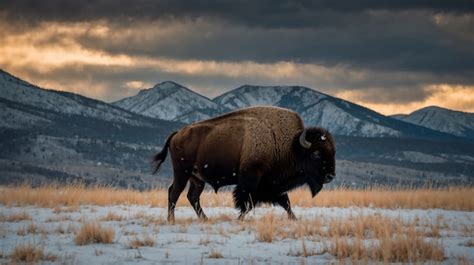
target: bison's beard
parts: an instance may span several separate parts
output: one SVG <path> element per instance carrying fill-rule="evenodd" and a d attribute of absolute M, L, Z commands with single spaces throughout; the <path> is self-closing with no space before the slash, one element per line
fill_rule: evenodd
<path fill-rule="evenodd" d="M 320 192 L 323 186 L 322 184 L 312 179 L 309 179 L 307 183 L 309 187 L 313 198 Z"/>

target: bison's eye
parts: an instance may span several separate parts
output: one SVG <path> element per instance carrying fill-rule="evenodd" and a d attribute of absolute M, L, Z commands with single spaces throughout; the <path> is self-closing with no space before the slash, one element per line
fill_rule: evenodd
<path fill-rule="evenodd" d="M 318 151 L 316 151 L 311 154 L 311 159 L 315 160 L 320 159 L 320 152 Z"/>

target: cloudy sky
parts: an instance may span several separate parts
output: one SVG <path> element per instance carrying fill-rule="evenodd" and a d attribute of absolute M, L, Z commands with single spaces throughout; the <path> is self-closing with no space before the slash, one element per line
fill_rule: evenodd
<path fill-rule="evenodd" d="M 211 98 L 244 84 L 269 85 L 302 85 L 364 105 L 385 114 L 407 113 L 424 106 L 435 105 L 474 113 L 474 3 L 470 1 L 429 1 L 423 0 L 389 1 L 376 0 L 346 1 L 317 0 L 313 1 L 193 1 L 105 0 L 95 1 L 61 0 L 1 0 L 0 5 L 0 68 L 26 80 L 44 87 L 71 91 L 110 102 L 137 93 L 139 89 L 150 87 L 159 82 L 173 80 Z"/>

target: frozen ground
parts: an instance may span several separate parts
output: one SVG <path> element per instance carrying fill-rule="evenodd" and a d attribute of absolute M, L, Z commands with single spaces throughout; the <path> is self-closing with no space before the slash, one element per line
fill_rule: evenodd
<path fill-rule="evenodd" d="M 204 223 L 198 222 L 192 208 L 178 207 L 176 213 L 177 223 L 169 226 L 165 221 L 166 209 L 132 205 L 119 206 L 87 206 L 56 209 L 28 207 L 10 207 L 0 206 L 2 220 L 0 228 L 0 256 L 2 263 L 9 263 L 12 250 L 18 245 L 30 244 L 42 246 L 45 252 L 58 256 L 57 263 L 76 264 L 124 264 L 128 263 L 151 264 L 302 264 L 338 263 L 337 258 L 326 252 L 306 257 L 297 253 L 302 251 L 303 240 L 308 249 L 318 250 L 326 239 L 322 236 L 318 239 L 302 237 L 297 239 L 285 238 L 277 239 L 270 243 L 260 242 L 254 228 L 250 226 L 255 224 L 254 220 L 272 211 L 277 218 L 287 218 L 280 208 L 266 207 L 259 208 L 248 215 L 248 220 L 240 222 L 234 220 L 237 215 L 236 210 L 229 208 L 204 208 L 211 221 Z M 327 220 L 365 215 L 378 215 L 406 220 L 419 220 L 423 222 L 440 223 L 440 241 L 445 251 L 445 264 L 456 264 L 461 260 L 474 262 L 474 247 L 467 242 L 474 242 L 473 234 L 474 226 L 474 212 L 450 211 L 437 209 L 427 210 L 410 210 L 404 209 L 394 210 L 367 208 L 302 208 L 295 207 L 294 211 L 300 220 L 320 218 Z M 115 236 L 112 244 L 96 244 L 81 246 L 76 245 L 74 240 L 75 234 L 84 222 L 98 222 L 104 227 L 114 227 Z M 148 247 L 130 248 L 132 239 L 150 237 L 155 241 L 154 246 Z M 12 221 L 8 217 L 25 211 L 32 220 Z M 209 257 L 212 251 L 222 254 L 222 258 L 214 259 Z M 105 217 L 110 213 L 114 213 L 106 221 Z"/>

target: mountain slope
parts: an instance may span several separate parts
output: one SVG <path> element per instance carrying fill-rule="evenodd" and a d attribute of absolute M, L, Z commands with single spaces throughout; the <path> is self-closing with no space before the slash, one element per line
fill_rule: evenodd
<path fill-rule="evenodd" d="M 150 119 L 127 111 L 104 102 L 67 92 L 48 90 L 38 87 L 20 79 L 4 71 L 0 70 L 0 99 L 3 99 L 4 103 L 8 101 L 25 105 L 53 112 L 69 115 L 77 115 L 110 121 L 128 124 L 134 126 L 151 126 L 152 122 Z"/>
<path fill-rule="evenodd" d="M 120 100 L 112 103 L 114 105 L 133 112 L 150 117 L 168 120 L 179 121 L 189 123 L 199 120 L 206 119 L 227 111 L 227 109 L 219 105 L 207 98 L 192 91 L 185 87 L 171 81 L 167 81 L 158 84 L 149 89 L 141 90 L 137 95 Z"/>
<path fill-rule="evenodd" d="M 0 70 L 0 165 L 0 184 L 29 182 L 33 185 L 39 185 L 53 181 L 68 182 L 80 182 L 84 184 L 102 184 L 141 188 L 159 184 L 163 180 L 159 176 L 151 175 L 150 158 L 160 147 L 171 131 L 183 126 L 182 123 L 155 119 L 136 114 L 97 100 L 70 93 L 43 89 L 28 83 Z M 161 173 L 170 176 L 170 166 L 166 165 Z"/>
<path fill-rule="evenodd" d="M 215 98 L 215 102 L 231 109 L 236 109 L 256 105 L 270 105 L 288 108 L 298 112 L 303 118 L 306 124 L 325 127 L 335 134 L 369 137 L 382 137 L 386 136 L 397 137 L 403 136 L 418 137 L 422 137 L 449 138 L 449 136 L 426 128 L 399 121 L 353 103 L 327 95 L 305 87 L 297 86 L 258 86 L 244 85 Z"/>
<path fill-rule="evenodd" d="M 403 121 L 422 126 L 435 130 L 451 134 L 462 137 L 473 138 L 474 140 L 474 113 L 470 113 L 451 110 L 435 106 L 430 106 L 418 110 L 406 115 L 393 115 L 392 117 Z"/>

